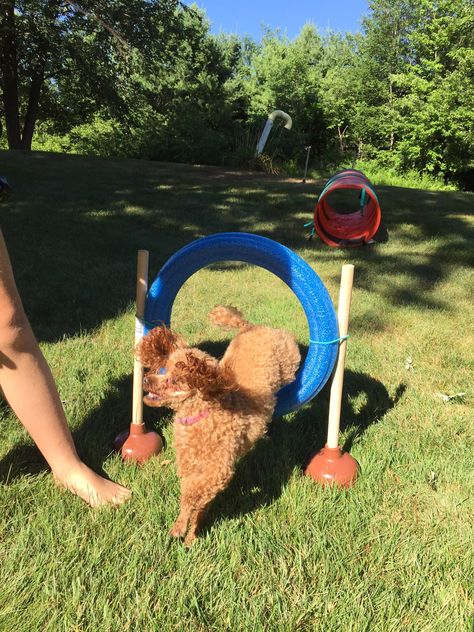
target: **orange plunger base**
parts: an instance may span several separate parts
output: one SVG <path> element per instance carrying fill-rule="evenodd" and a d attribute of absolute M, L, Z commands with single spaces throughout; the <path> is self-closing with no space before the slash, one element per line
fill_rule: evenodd
<path fill-rule="evenodd" d="M 121 448 L 122 457 L 124 461 L 133 461 L 142 464 L 152 457 L 159 454 L 164 446 L 161 438 L 156 432 L 147 430 L 144 424 L 137 424 L 131 423 L 129 433 L 124 432 L 118 435 L 114 442 L 114 446 L 117 450 Z"/>
<path fill-rule="evenodd" d="M 343 453 L 339 447 L 335 448 L 330 448 L 326 445 L 320 452 L 313 457 L 306 469 L 304 473 L 323 485 L 333 484 L 338 486 L 349 487 L 356 481 L 359 466 L 356 460 L 347 452 Z"/>

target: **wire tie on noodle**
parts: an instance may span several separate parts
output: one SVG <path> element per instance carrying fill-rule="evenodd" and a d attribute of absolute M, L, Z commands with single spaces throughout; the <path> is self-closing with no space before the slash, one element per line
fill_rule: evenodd
<path fill-rule="evenodd" d="M 344 341 L 345 340 L 349 338 L 349 334 L 346 335 L 341 337 L 330 341 L 319 341 L 311 340 L 310 338 L 310 343 L 314 344 L 325 345 L 333 344 Z"/>
<path fill-rule="evenodd" d="M 309 236 L 309 240 L 313 238 L 315 234 L 315 230 L 314 221 L 310 221 L 310 222 L 304 224 L 304 227 L 307 227 L 312 226 L 311 231 Z"/>
<path fill-rule="evenodd" d="M 154 328 L 158 326 L 163 325 L 163 321 L 148 321 L 141 317 L 136 314 L 135 313 L 135 317 L 138 322 L 142 325 L 144 325 L 150 328 Z"/>

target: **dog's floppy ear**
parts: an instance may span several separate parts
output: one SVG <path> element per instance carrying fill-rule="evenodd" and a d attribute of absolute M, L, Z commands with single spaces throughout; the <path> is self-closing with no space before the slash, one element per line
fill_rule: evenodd
<path fill-rule="evenodd" d="M 161 367 L 168 356 L 174 351 L 187 346 L 183 338 L 164 325 L 153 329 L 145 336 L 140 341 L 137 345 L 135 351 L 137 358 L 144 367 L 148 368 Z"/>
<path fill-rule="evenodd" d="M 239 390 L 233 374 L 230 369 L 220 367 L 217 361 L 213 358 L 204 354 L 198 355 L 190 351 L 186 355 L 186 360 L 177 362 L 175 366 L 174 376 L 178 381 L 183 382 L 191 389 L 199 390 L 204 399 L 212 399 L 227 392 Z"/>

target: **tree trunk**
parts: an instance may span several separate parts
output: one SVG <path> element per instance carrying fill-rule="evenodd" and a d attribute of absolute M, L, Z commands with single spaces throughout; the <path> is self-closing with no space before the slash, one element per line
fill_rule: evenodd
<path fill-rule="evenodd" d="M 2 76 L 3 101 L 7 133 L 8 145 L 10 149 L 22 149 L 19 112 L 18 83 L 16 46 L 14 15 L 14 4 L 13 0 L 0 0 L 0 69 Z"/>
<path fill-rule="evenodd" d="M 46 62 L 46 56 L 45 54 L 38 68 L 36 73 L 32 79 L 29 95 L 28 105 L 25 118 L 22 136 L 22 148 L 29 151 L 31 147 L 34 129 L 36 123 L 38 112 L 40 95 L 42 86 L 44 79 L 44 74 Z"/>
<path fill-rule="evenodd" d="M 347 125 L 346 125 L 343 130 L 339 124 L 337 127 L 339 140 L 340 150 L 342 154 L 344 154 L 346 149 L 345 144 L 345 140 L 344 142 L 346 132 L 348 127 Z"/>

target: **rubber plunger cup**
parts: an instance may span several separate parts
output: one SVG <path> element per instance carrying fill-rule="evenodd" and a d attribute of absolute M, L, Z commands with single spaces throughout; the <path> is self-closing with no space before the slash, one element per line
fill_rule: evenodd
<path fill-rule="evenodd" d="M 131 423 L 128 437 L 122 447 L 122 458 L 125 460 L 132 460 L 140 464 L 144 463 L 153 456 L 160 453 L 163 446 L 161 438 L 156 432 L 147 430 L 143 423 Z"/>
<path fill-rule="evenodd" d="M 320 452 L 313 457 L 306 469 L 304 473 L 323 485 L 329 485 L 333 484 L 343 487 L 349 487 L 355 482 L 358 471 L 358 463 L 349 453 L 341 451 L 340 447 L 330 448 L 326 445 Z"/>
<path fill-rule="evenodd" d="M 355 482 L 358 471 L 358 462 L 348 453 L 343 453 L 338 445 L 344 371 L 346 348 L 346 339 L 348 328 L 353 279 L 354 265 L 347 264 L 342 267 L 338 312 L 339 335 L 341 339 L 336 367 L 331 384 L 327 442 L 325 447 L 313 457 L 304 473 L 323 485 L 333 484 L 346 487 L 350 486 Z"/>
<path fill-rule="evenodd" d="M 122 458 L 127 461 L 134 461 L 141 464 L 161 452 L 163 446 L 161 438 L 156 432 L 147 430 L 143 422 L 143 402 L 142 398 L 143 368 L 138 360 L 134 357 L 133 388 L 132 421 L 128 435 L 124 433 L 119 434 L 114 443 L 117 448 L 121 450 Z M 145 250 L 138 251 L 137 272 L 135 339 L 135 347 L 143 335 L 143 320 L 148 281 L 148 261 L 149 253 Z"/>

